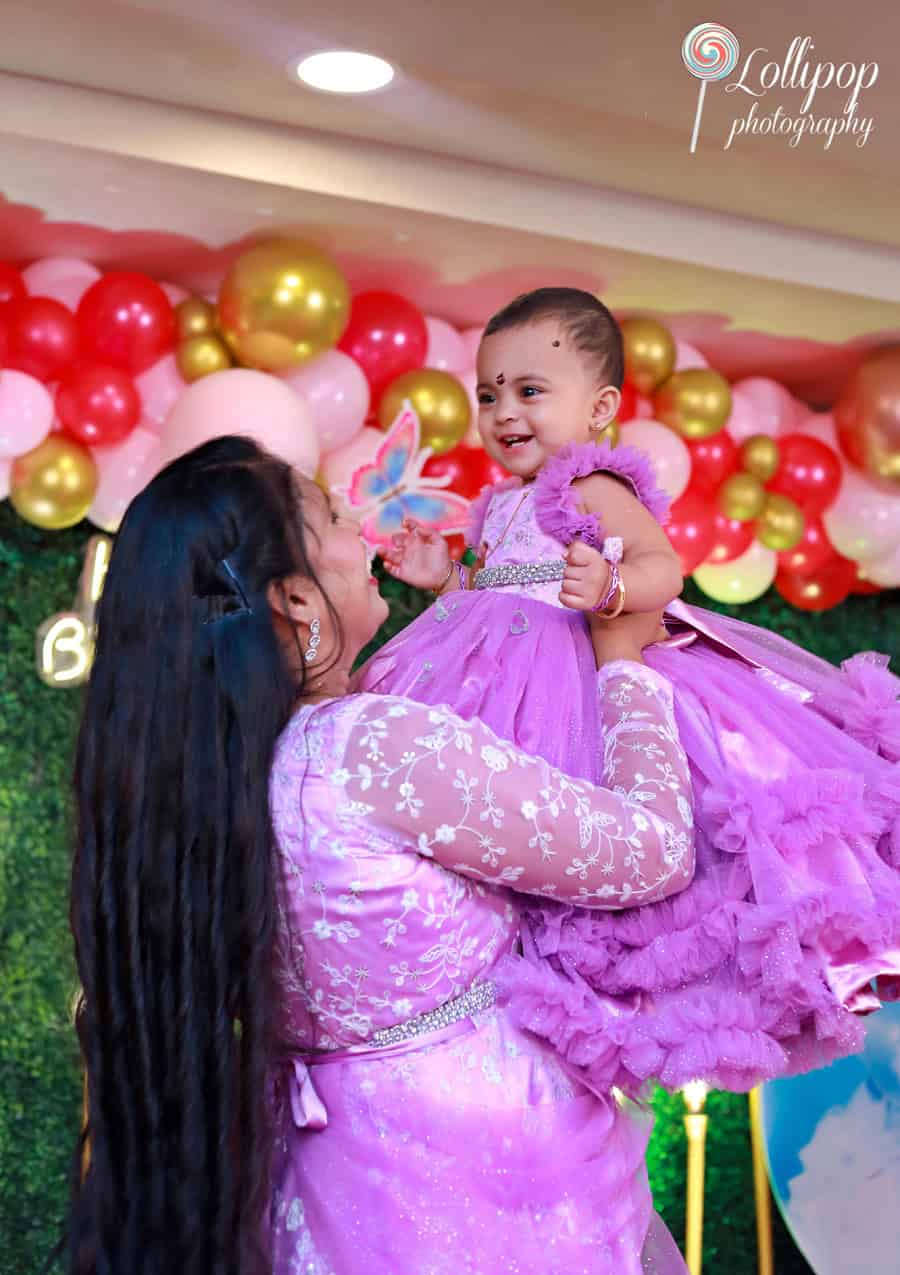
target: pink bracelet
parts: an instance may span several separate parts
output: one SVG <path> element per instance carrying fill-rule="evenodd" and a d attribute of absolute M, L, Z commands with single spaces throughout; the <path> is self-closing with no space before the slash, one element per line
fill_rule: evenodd
<path fill-rule="evenodd" d="M 610 564 L 610 580 L 608 588 L 605 594 L 602 598 L 591 610 L 595 613 L 605 610 L 610 604 L 614 597 L 620 589 L 621 585 L 621 580 L 617 563 L 613 561 Z"/>

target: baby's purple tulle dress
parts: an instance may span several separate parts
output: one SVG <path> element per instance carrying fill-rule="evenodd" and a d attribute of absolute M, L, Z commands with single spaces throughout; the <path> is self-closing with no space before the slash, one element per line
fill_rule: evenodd
<path fill-rule="evenodd" d="M 741 1091 L 765 1080 L 813 1068 L 862 1048 L 865 1012 L 878 1006 L 872 981 L 888 996 L 900 985 L 900 681 L 888 671 L 886 656 L 858 654 L 838 670 L 768 631 L 676 602 L 666 612 L 672 641 L 646 650 L 645 661 L 673 683 L 679 732 L 691 764 L 695 807 L 697 868 L 693 884 L 669 900 L 629 910 L 602 912 L 536 900 L 525 911 L 522 955 L 509 955 L 500 970 L 500 987 L 515 1022 L 551 1043 L 573 1071 L 598 1094 L 614 1086 L 633 1094 L 652 1078 L 671 1088 L 700 1077 L 715 1087 Z M 527 492 L 516 479 L 486 492 L 475 511 L 471 544 L 497 545 L 479 589 L 446 595 L 371 658 L 358 675 L 358 688 L 450 707 L 565 770 L 596 782 L 603 747 L 594 690 L 594 655 L 585 618 L 557 601 L 564 547 L 578 537 L 600 549 L 605 539 L 598 519 L 579 512 L 572 481 L 597 470 L 618 474 L 657 518 L 667 509 L 646 456 L 630 447 L 570 446 L 547 465 Z"/>

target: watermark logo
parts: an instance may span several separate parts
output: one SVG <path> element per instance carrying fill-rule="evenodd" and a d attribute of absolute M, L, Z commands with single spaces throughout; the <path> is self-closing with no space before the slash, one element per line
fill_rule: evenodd
<path fill-rule="evenodd" d="M 729 150 L 743 135 L 773 135 L 784 139 L 795 149 L 804 137 L 818 137 L 827 151 L 838 137 L 852 137 L 857 147 L 865 146 L 875 127 L 874 117 L 863 114 L 862 94 L 876 83 L 879 73 L 878 62 L 822 61 L 813 59 L 815 44 L 810 36 L 794 36 L 781 60 L 764 60 L 770 51 L 764 47 L 753 48 L 744 59 L 736 78 L 724 86 L 726 94 L 743 93 L 753 99 L 745 114 L 734 116 L 723 148 Z M 700 80 L 697 108 L 690 146 L 691 154 L 696 150 L 707 82 L 726 79 L 737 69 L 741 51 L 737 37 L 728 28 L 715 23 L 702 23 L 691 30 L 682 43 L 682 58 L 689 72 Z M 847 93 L 838 112 L 828 110 L 821 92 L 833 88 Z M 771 93 L 798 94 L 768 111 L 762 101 Z"/>
<path fill-rule="evenodd" d="M 726 78 L 734 69 L 737 63 L 740 46 L 737 38 L 730 29 L 715 23 L 703 23 L 694 27 L 685 37 L 682 46 L 682 58 L 689 72 L 700 80 L 697 108 L 690 147 L 691 154 L 695 152 L 701 120 L 707 82 Z"/>

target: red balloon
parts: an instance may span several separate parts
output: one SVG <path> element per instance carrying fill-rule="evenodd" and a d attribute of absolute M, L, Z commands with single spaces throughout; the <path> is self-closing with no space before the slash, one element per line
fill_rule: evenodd
<path fill-rule="evenodd" d="M 800 434 L 789 434 L 777 440 L 780 458 L 779 470 L 767 486 L 767 490 L 779 493 L 795 501 L 806 515 L 820 515 L 836 498 L 841 485 L 842 471 L 840 458 L 831 447 L 817 439 Z"/>
<path fill-rule="evenodd" d="M 824 611 L 837 605 L 847 598 L 857 578 L 857 570 L 854 562 L 835 554 L 833 558 L 811 573 L 802 576 L 783 569 L 778 571 L 775 580 L 775 587 L 784 599 L 799 609 L 809 611 Z"/>
<path fill-rule="evenodd" d="M 741 521 L 729 518 L 716 508 L 714 519 L 714 532 L 713 543 L 705 562 L 711 564 L 720 565 L 734 560 L 749 548 L 754 538 L 755 528 L 752 521 Z"/>
<path fill-rule="evenodd" d="M 680 556 L 683 575 L 689 575 L 706 560 L 713 546 L 716 534 L 715 523 L 716 504 L 691 487 L 671 506 L 668 521 L 664 528 L 672 545 Z"/>
<path fill-rule="evenodd" d="M 721 483 L 738 469 L 740 459 L 738 446 L 725 430 L 720 430 L 717 434 L 704 438 L 689 441 L 685 440 L 692 459 L 691 486 L 705 493 L 717 490 Z"/>
<path fill-rule="evenodd" d="M 96 281 L 85 293 L 78 307 L 77 316 L 85 349 L 96 361 L 117 367 L 135 376 L 148 369 L 175 345 L 175 319 L 173 307 L 162 288 L 148 276 L 134 272 L 111 272 Z"/>
<path fill-rule="evenodd" d="M 637 407 L 637 391 L 631 383 L 627 381 L 623 384 L 621 391 L 621 403 L 616 418 L 620 423 L 629 421 L 635 418 Z"/>
<path fill-rule="evenodd" d="M 22 275 L 15 267 L 5 262 L 0 262 L 0 310 L 13 302 L 24 298 L 27 294 L 27 288 Z"/>
<path fill-rule="evenodd" d="M 857 564 L 857 572 L 856 579 L 850 589 L 850 593 L 854 595 L 865 595 L 876 594 L 882 592 L 882 587 L 859 577 L 859 564 Z"/>
<path fill-rule="evenodd" d="M 492 485 L 509 477 L 509 473 L 482 448 L 467 448 L 461 445 L 448 452 L 428 460 L 422 472 L 424 476 L 433 478 L 451 476 L 449 489 L 469 499 L 474 499 L 486 485 Z"/>
<path fill-rule="evenodd" d="M 423 366 L 428 348 L 428 336 L 424 315 L 404 297 L 385 291 L 363 292 L 353 298 L 348 325 L 337 347 L 351 356 L 361 367 L 370 385 L 373 412 L 387 386 L 399 376 Z"/>
<path fill-rule="evenodd" d="M 802 577 L 816 572 L 834 557 L 836 553 L 820 520 L 813 518 L 806 518 L 803 535 L 799 543 L 791 549 L 777 553 L 779 570 L 789 572 Z"/>
<path fill-rule="evenodd" d="M 79 353 L 79 331 L 74 316 L 63 304 L 51 298 L 26 296 L 10 303 L 4 312 L 7 342 L 5 365 L 26 373 L 42 381 L 56 381 L 71 365 Z"/>
<path fill-rule="evenodd" d="M 101 364 L 83 364 L 71 371 L 59 386 L 56 397 L 57 414 L 66 433 L 81 443 L 92 446 L 109 446 L 122 441 L 138 423 L 141 410 L 140 396 L 131 377 L 119 368 Z"/>

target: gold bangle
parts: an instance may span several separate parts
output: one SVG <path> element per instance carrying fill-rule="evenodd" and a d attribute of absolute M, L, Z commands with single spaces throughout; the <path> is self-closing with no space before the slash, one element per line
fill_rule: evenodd
<path fill-rule="evenodd" d="M 617 584 L 618 594 L 618 602 L 614 610 L 610 612 L 606 611 L 597 613 L 601 619 L 608 620 L 612 620 L 618 617 L 623 612 L 625 605 L 625 586 L 623 581 L 620 576 Z"/>

